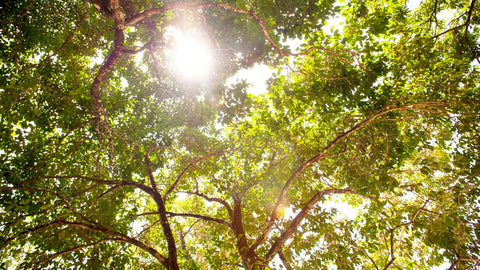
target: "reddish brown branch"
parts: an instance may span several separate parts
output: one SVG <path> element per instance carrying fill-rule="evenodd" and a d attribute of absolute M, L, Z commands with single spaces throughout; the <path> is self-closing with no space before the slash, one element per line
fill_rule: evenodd
<path fill-rule="evenodd" d="M 286 240 L 288 240 L 296 232 L 298 227 L 318 201 L 327 195 L 334 194 L 353 194 L 353 192 L 350 188 L 338 189 L 334 188 L 317 192 L 295 217 L 289 226 L 286 228 L 272 245 L 267 253 L 265 257 L 266 261 L 270 261 L 278 252 L 280 252 Z M 251 248 L 257 248 L 253 244 Z"/>
<path fill-rule="evenodd" d="M 125 28 L 125 18 L 120 6 L 119 0 L 110 0 L 109 4 L 115 23 L 115 28 L 114 45 L 113 50 L 103 65 L 99 70 L 92 84 L 90 91 L 92 98 L 92 105 L 96 123 L 95 126 L 95 130 L 102 141 L 102 138 L 99 127 L 101 121 L 103 127 L 107 133 L 109 141 L 109 148 L 110 146 L 109 156 L 110 166 L 113 167 L 113 137 L 109 127 L 107 114 L 103 106 L 100 101 L 100 84 L 105 80 L 107 75 L 113 68 L 121 56 L 123 51 L 125 36 L 124 32 Z"/>
<path fill-rule="evenodd" d="M 245 231 L 243 225 L 242 210 L 242 206 L 241 197 L 240 199 L 234 190 L 232 196 L 234 201 L 232 221 L 231 220 L 232 227 L 231 225 L 232 230 L 235 235 L 237 240 L 236 243 L 236 247 L 239 253 L 243 263 L 245 269 L 250 269 L 251 265 L 256 258 L 256 254 L 249 249 Z"/>
<path fill-rule="evenodd" d="M 125 26 L 125 22 L 123 13 L 120 8 L 119 0 L 111 0 L 111 7 L 115 22 L 115 26 L 114 47 L 112 53 L 108 57 L 106 61 L 103 65 L 99 70 L 95 78 L 90 91 L 92 98 L 94 114 L 98 121 L 100 121 L 100 107 L 102 106 L 99 100 L 100 94 L 100 85 L 105 79 L 109 71 L 114 67 L 116 63 L 119 59 L 122 54 L 123 50 L 125 36 L 124 34 Z"/>
<path fill-rule="evenodd" d="M 134 245 L 144 250 L 150 254 L 158 260 L 162 264 L 166 265 L 167 259 L 159 253 L 153 248 L 146 244 L 136 239 L 122 233 L 115 231 L 110 230 L 100 225 L 93 225 L 82 223 L 76 222 L 72 222 L 61 220 L 56 220 L 49 223 L 41 225 L 28 229 L 25 231 L 21 232 L 14 236 L 9 238 L 2 244 L 2 248 L 10 242 L 15 239 L 22 236 L 46 229 L 50 227 L 61 226 L 67 226 L 85 229 L 90 231 L 99 232 L 103 233 L 107 235 L 114 236 L 117 240 Z"/>

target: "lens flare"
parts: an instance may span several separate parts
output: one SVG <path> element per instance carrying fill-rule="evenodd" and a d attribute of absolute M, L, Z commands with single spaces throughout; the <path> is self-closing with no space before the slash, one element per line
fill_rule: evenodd
<path fill-rule="evenodd" d="M 208 80 L 212 72 L 213 58 L 213 53 L 207 41 L 201 36 L 195 33 L 185 33 L 175 29 L 171 29 L 168 34 L 169 34 L 171 42 L 170 52 L 171 61 L 175 73 L 179 78 L 188 82 L 203 82 Z"/>

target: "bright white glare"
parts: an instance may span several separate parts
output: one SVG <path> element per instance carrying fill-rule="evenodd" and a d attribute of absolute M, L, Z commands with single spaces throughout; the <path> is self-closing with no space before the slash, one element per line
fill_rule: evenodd
<path fill-rule="evenodd" d="M 406 4 L 409 10 L 413 11 L 417 9 L 420 5 L 422 1 L 420 0 L 408 0 Z"/>
<path fill-rule="evenodd" d="M 302 39 L 295 38 L 293 39 L 288 39 L 284 42 L 282 42 L 281 41 L 282 45 L 287 45 L 289 48 L 291 53 L 299 53 L 300 51 L 301 46 L 304 42 L 304 40 Z"/>
<path fill-rule="evenodd" d="M 332 209 L 336 209 L 338 211 L 337 214 L 337 218 L 342 219 L 353 220 L 359 213 L 359 209 L 354 207 L 346 202 L 339 200 L 341 199 L 335 198 L 329 198 L 329 199 L 322 203 L 322 207 L 331 211 Z"/>
<path fill-rule="evenodd" d="M 204 82 L 209 78 L 212 72 L 213 62 L 213 54 L 207 41 L 202 36 L 195 32 L 191 33 L 186 33 L 174 28 L 169 28 L 166 35 L 171 45 L 168 52 L 168 56 L 175 71 L 179 78 L 188 82 Z"/>
<path fill-rule="evenodd" d="M 227 81 L 227 85 L 231 85 L 241 80 L 245 80 L 249 85 L 247 92 L 254 95 L 257 95 L 268 92 L 266 80 L 271 77 L 274 71 L 266 65 L 262 64 L 255 64 L 252 68 L 239 70 L 234 76 L 230 77 Z"/>
<path fill-rule="evenodd" d="M 337 31 L 342 34 L 345 23 L 346 18 L 343 16 L 336 16 L 327 20 L 325 25 L 322 28 L 325 33 L 333 34 L 336 30 Z"/>

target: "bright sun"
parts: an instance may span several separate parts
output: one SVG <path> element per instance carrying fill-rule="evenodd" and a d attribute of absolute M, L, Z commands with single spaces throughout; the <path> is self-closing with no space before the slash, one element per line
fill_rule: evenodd
<path fill-rule="evenodd" d="M 170 53 L 170 60 L 173 65 L 176 74 L 183 80 L 190 82 L 204 82 L 209 78 L 212 71 L 213 59 L 212 51 L 207 42 L 199 35 L 195 33 L 184 33 L 176 29 L 169 29 L 167 35 L 171 42 Z"/>

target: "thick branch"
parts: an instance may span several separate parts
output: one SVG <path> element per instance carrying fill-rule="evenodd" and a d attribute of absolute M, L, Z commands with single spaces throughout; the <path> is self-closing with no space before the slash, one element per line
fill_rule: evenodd
<path fill-rule="evenodd" d="M 237 240 L 236 243 L 236 247 L 241 257 L 245 269 L 250 269 L 250 267 L 252 260 L 256 259 L 255 253 L 252 253 L 247 241 L 246 234 L 243 227 L 241 198 L 238 197 L 238 194 L 233 193 L 233 197 L 234 203 L 232 220 L 232 224 L 231 228 L 235 235 Z"/>
<path fill-rule="evenodd" d="M 98 72 L 92 84 L 90 91 L 92 98 L 92 106 L 96 122 L 95 131 L 100 135 L 99 124 L 101 120 L 101 116 L 103 113 L 103 126 L 108 134 L 110 146 L 110 164 L 113 168 L 113 137 L 108 126 L 107 114 L 100 101 L 100 85 L 105 79 L 110 69 L 111 71 L 123 53 L 123 49 L 125 37 L 124 31 L 125 29 L 125 22 L 124 15 L 120 7 L 119 0 L 110 0 L 109 4 L 115 24 L 114 49 Z"/>
<path fill-rule="evenodd" d="M 163 230 L 167 243 L 169 256 L 168 257 L 168 264 L 167 268 L 173 270 L 179 269 L 177 261 L 177 251 L 174 237 L 171 229 L 169 223 L 166 210 L 165 204 L 163 199 L 156 186 L 155 180 L 153 174 L 149 157 L 149 152 L 154 150 L 150 148 L 145 157 L 145 159 L 147 170 L 152 187 L 152 192 L 151 194 L 157 205 L 158 214 L 159 214 Z"/>
<path fill-rule="evenodd" d="M 472 0 L 470 5 L 467 17 L 465 24 L 465 34 L 464 32 L 465 38 L 469 39 L 468 38 L 468 28 L 470 24 L 473 11 L 475 6 L 475 1 L 477 0 Z"/>
<path fill-rule="evenodd" d="M 334 188 L 320 191 L 315 194 L 307 204 L 301 210 L 295 217 L 291 223 L 281 234 L 278 238 L 273 244 L 267 253 L 265 257 L 267 261 L 271 260 L 278 252 L 280 252 L 286 240 L 293 236 L 297 229 L 300 224 L 319 200 L 327 195 L 334 194 L 352 194 L 353 192 L 350 188 L 338 189 Z"/>
<path fill-rule="evenodd" d="M 120 10 L 119 0 L 111 0 L 111 6 L 114 17 L 115 23 L 114 49 L 98 72 L 91 87 L 90 93 L 91 93 L 93 100 L 93 107 L 95 115 L 98 122 L 100 119 L 100 107 L 101 105 L 99 100 L 100 92 L 100 86 L 101 82 L 105 79 L 108 73 L 115 65 L 118 60 L 122 54 L 124 43 L 125 35 L 124 37 L 125 23 L 123 12 Z"/>

